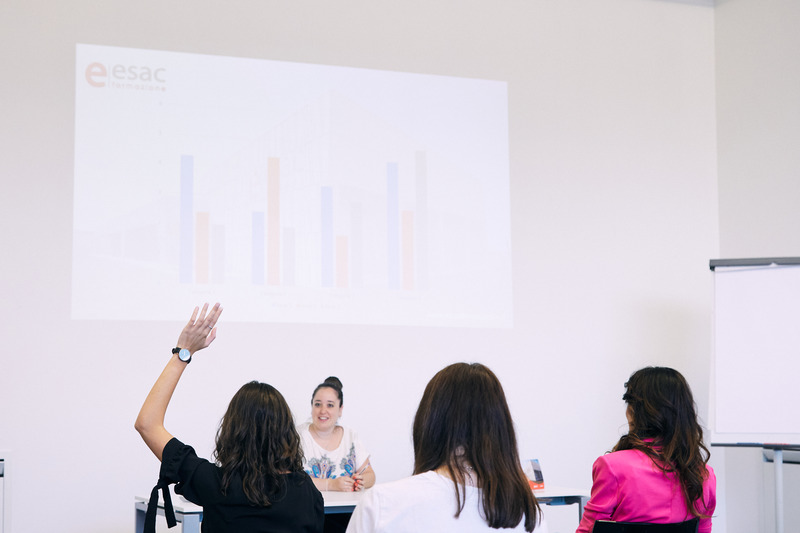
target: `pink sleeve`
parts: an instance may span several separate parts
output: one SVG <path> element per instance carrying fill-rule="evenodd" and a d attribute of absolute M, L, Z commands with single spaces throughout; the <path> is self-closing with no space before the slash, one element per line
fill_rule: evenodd
<path fill-rule="evenodd" d="M 590 498 L 584 509 L 584 513 L 576 533 L 590 533 L 596 520 L 609 520 L 618 502 L 618 481 L 615 475 L 611 470 L 605 458 L 601 456 L 594 462 L 592 472 L 593 482 Z"/>
<path fill-rule="evenodd" d="M 708 465 L 708 477 L 704 483 L 704 489 L 703 491 L 707 514 L 713 515 L 716 507 L 716 477 L 712 468 Z M 706 518 L 699 521 L 698 533 L 710 533 L 712 529 L 712 518 Z"/>

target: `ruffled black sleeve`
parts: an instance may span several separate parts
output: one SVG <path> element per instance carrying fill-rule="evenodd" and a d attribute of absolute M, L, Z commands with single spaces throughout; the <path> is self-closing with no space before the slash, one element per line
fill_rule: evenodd
<path fill-rule="evenodd" d="M 190 446 L 182 444 L 177 438 L 172 438 L 166 445 L 162 454 L 162 461 L 158 480 L 151 493 L 145 518 L 144 533 L 155 533 L 156 516 L 158 505 L 158 491 L 161 490 L 163 495 L 165 516 L 169 529 L 177 524 L 169 490 L 169 485 L 181 481 L 179 473 L 182 464 L 187 455 L 194 454 L 194 450 Z"/>

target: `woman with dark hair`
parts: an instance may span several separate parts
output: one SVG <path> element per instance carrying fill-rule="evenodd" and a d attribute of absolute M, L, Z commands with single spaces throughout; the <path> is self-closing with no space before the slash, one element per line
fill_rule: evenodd
<path fill-rule="evenodd" d="M 414 476 L 390 483 L 379 485 L 367 492 L 353 513 L 347 533 L 426 531 L 447 532 L 468 532 L 507 528 L 517 531 L 547 531 L 541 522 L 540 509 L 520 464 L 514 428 L 502 386 L 492 371 L 482 364 L 457 363 L 444 368 L 433 377 L 426 387 L 413 423 Z"/>
<path fill-rule="evenodd" d="M 154 532 L 159 487 L 163 492 L 168 525 L 173 526 L 175 521 L 168 489 L 170 483 L 178 483 L 175 492 L 203 507 L 202 532 L 321 532 L 323 527 L 324 513 L 322 496 L 302 468 L 303 456 L 290 409 L 280 392 L 268 384 L 253 381 L 242 386 L 232 399 L 222 420 L 216 436 L 215 464 L 197 457 L 193 449 L 172 436 L 164 427 L 164 419 L 168 404 L 182 374 L 196 353 L 210 345 L 216 337 L 216 323 L 223 309 L 216 303 L 209 311 L 207 303 L 200 311 L 197 307 L 180 335 L 172 356 L 144 402 L 135 424 L 145 443 L 162 463 L 159 480 L 152 493 L 146 517 L 145 531 Z"/>
<path fill-rule="evenodd" d="M 699 519 L 699 533 L 711 532 L 711 517 L 716 505 L 716 480 L 713 470 L 707 463 L 710 454 L 703 442 L 703 431 L 697 420 L 696 409 L 691 390 L 683 376 L 674 369 L 662 367 L 647 367 L 635 372 L 625 384 L 626 391 L 623 398 L 627 405 L 626 413 L 629 429 L 628 433 L 621 437 L 611 452 L 598 458 L 593 465 L 593 487 L 577 533 L 587 533 L 591 531 L 596 520 L 606 520 L 661 523 L 681 522 L 695 517 Z"/>
<path fill-rule="evenodd" d="M 355 431 L 339 424 L 339 420 L 343 412 L 343 387 L 341 381 L 332 375 L 314 389 L 311 400 L 311 419 L 298 427 L 304 455 L 304 469 L 312 478 L 316 487 L 324 491 L 356 491 L 372 487 L 376 481 L 375 473 L 370 464 L 367 450 Z"/>

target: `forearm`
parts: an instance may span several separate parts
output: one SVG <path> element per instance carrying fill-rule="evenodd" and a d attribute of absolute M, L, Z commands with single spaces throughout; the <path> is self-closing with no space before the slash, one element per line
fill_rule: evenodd
<path fill-rule="evenodd" d="M 187 364 L 179 360 L 177 355 L 173 355 L 165 367 L 146 398 L 135 423 L 135 427 L 147 445 L 160 461 L 164 447 L 173 436 L 164 427 L 165 413 L 178 382 Z"/>
<path fill-rule="evenodd" d="M 173 436 L 164 428 L 164 417 L 172 395 L 182 374 L 188 363 L 180 360 L 178 356 L 174 353 L 145 400 L 135 423 L 135 427 L 156 457 L 161 460 L 164 447 Z M 190 319 L 181 331 L 176 348 L 188 350 L 192 354 L 209 346 L 216 337 L 216 323 L 222 311 L 222 307 L 217 302 L 209 311 L 208 304 L 204 304 L 202 310 L 196 306 Z"/>
<path fill-rule="evenodd" d="M 330 485 L 330 480 L 327 478 L 312 478 L 312 480 L 317 489 L 321 491 L 325 491 L 332 490 L 332 488 Z"/>

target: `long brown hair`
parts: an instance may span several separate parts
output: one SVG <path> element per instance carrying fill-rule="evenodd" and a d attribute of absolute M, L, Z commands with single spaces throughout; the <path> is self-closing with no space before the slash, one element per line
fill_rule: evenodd
<path fill-rule="evenodd" d="M 232 399 L 217 431 L 215 457 L 223 471 L 222 490 L 226 491 L 235 475 L 241 476 L 244 494 L 250 502 L 256 505 L 270 506 L 270 497 L 278 492 L 285 481 L 283 473 L 303 471 L 303 457 L 299 436 L 295 428 L 293 416 L 285 400 L 278 390 L 268 384 L 252 381 L 242 386 Z"/>
<path fill-rule="evenodd" d="M 706 467 L 710 454 L 703 442 L 703 430 L 697 420 L 696 408 L 690 387 L 682 375 L 672 368 L 660 367 L 646 367 L 634 373 L 625 384 L 626 391 L 622 399 L 628 404 L 632 418 L 631 428 L 628 434 L 620 438 L 612 451 L 635 449 L 647 454 L 663 472 L 675 472 L 680 482 L 687 509 L 696 517 L 707 518 L 706 508 L 700 505 L 703 501 L 703 484 L 708 474 Z"/>
<path fill-rule="evenodd" d="M 415 458 L 414 475 L 444 467 L 454 484 L 457 505 L 455 516 L 459 516 L 465 505 L 467 470 L 472 468 L 482 493 L 484 517 L 491 528 L 514 528 L 525 518 L 525 531 L 532 531 L 537 523 L 540 510 L 520 463 L 513 423 L 501 384 L 493 372 L 482 364 L 455 363 L 438 372 L 427 385 L 415 417 L 413 427 L 413 442 Z"/>

